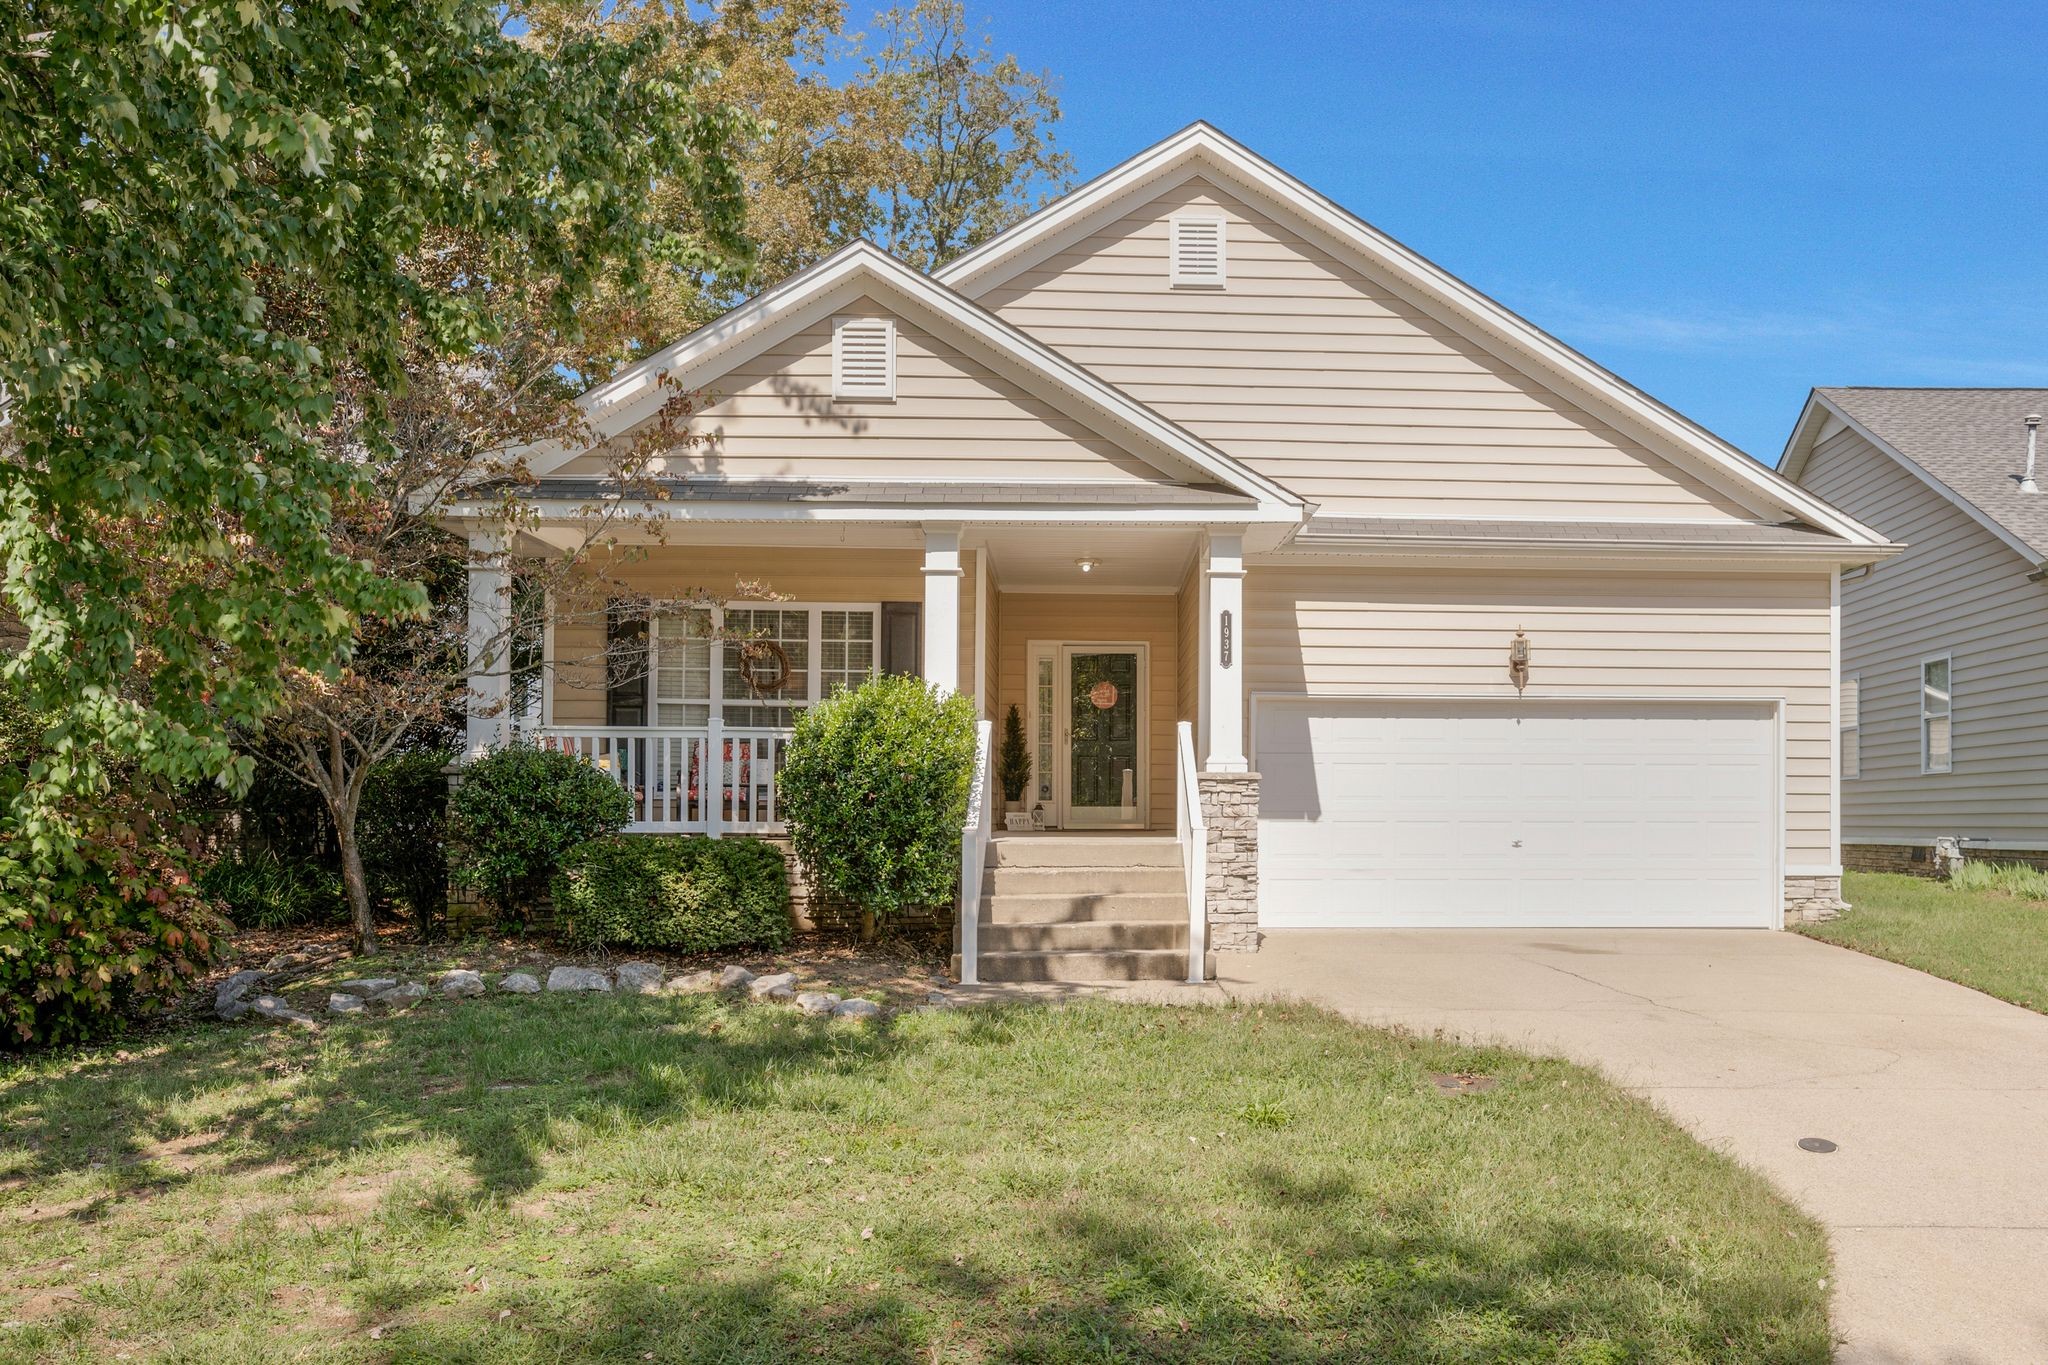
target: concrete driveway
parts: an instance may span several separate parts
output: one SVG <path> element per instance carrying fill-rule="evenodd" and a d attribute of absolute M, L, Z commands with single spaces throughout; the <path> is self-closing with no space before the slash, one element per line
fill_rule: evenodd
<path fill-rule="evenodd" d="M 1364 1022 L 1511 1044 L 1584 1062 L 1659 1104 L 1699 1138 L 1760 1170 L 1829 1229 L 1836 1260 L 1834 1310 L 1842 1363 L 2048 1362 L 2048 1019 L 1920 973 L 1783 932 L 1677 931 L 1273 931 L 1259 954 L 1222 956 L 1218 980 L 1235 997 L 1314 1000 Z M 1839 1143 L 1833 1154 L 1808 1154 L 1795 1144 L 1810 1135 Z"/>

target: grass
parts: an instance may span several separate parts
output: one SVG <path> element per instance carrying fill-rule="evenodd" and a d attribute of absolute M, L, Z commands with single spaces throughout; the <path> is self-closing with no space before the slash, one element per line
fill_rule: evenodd
<path fill-rule="evenodd" d="M 1844 876 L 1844 898 L 1853 908 L 1834 922 L 1798 926 L 1802 933 L 1924 971 L 2037 1011 L 2048 1012 L 2048 903 L 2019 897 L 2005 890 L 1960 888 L 1928 879 L 1896 874 L 1850 873 Z M 1990 886 L 2027 885 L 2021 880 L 1989 870 L 1971 874 Z"/>
<path fill-rule="evenodd" d="M 932 1010 L 856 1027 L 711 997 L 538 998 L 427 1002 L 408 1018 L 337 1020 L 315 1034 L 250 1025 L 194 1025 L 138 1044 L 28 1062 L 0 1083 L 0 1360 L 300 1362 L 958 1361 L 1823 1362 L 1829 1358 L 1823 1234 L 1752 1175 L 1581 1068 L 1517 1054 L 1394 1037 L 1301 1008 L 1164 1009 L 1101 1003 Z M 1483 1094 L 1446 1095 L 1432 1082 L 1440 1072 L 1497 1077 Z"/>

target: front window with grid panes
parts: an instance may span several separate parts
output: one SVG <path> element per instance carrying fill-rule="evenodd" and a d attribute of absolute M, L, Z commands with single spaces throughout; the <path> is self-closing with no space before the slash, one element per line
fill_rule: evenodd
<path fill-rule="evenodd" d="M 878 656 L 879 607 L 871 605 L 819 606 L 779 604 L 702 609 L 661 617 L 654 624 L 654 654 L 651 676 L 656 723 L 665 726 L 699 726 L 717 714 L 728 728 L 787 728 L 809 704 L 875 676 Z M 757 645 L 772 645 L 774 650 L 755 649 L 751 669 L 743 669 L 743 652 Z M 729 638 L 718 644 L 711 638 L 720 632 Z M 712 664 L 714 650 L 720 658 L 715 675 Z"/>

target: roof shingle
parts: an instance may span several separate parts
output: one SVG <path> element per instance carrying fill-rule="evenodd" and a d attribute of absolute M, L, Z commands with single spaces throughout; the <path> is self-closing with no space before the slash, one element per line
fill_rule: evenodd
<path fill-rule="evenodd" d="M 2026 433 L 2021 419 L 2031 413 L 2048 414 L 2048 388 L 1899 388 L 1845 387 L 1817 389 L 1826 400 L 2043 556 L 2048 558 L 2048 493 L 2024 494 L 2018 490 L 2026 453 Z M 2037 481 L 2048 488 L 2048 440 L 2044 440 Z"/>
<path fill-rule="evenodd" d="M 1699 547 L 1706 546 L 1834 547 L 1841 539 L 1832 533 L 1801 523 L 1761 523 L 1704 521 L 1693 523 L 1518 522 L 1514 521 L 1315 516 L 1293 540 L 1297 546 L 1312 547 L 1320 541 L 1523 543 L 1566 545 Z"/>
<path fill-rule="evenodd" d="M 1257 504 L 1252 498 L 1217 485 L 1142 483 L 1125 484 L 955 483 L 924 481 L 872 481 L 657 479 L 627 489 L 610 478 L 541 478 L 524 488 L 525 495 L 538 500 L 591 502 L 620 496 L 635 502 L 652 492 L 657 499 L 681 503 L 835 504 L 849 506 L 1069 506 L 1198 507 L 1224 509 L 1253 509 Z"/>

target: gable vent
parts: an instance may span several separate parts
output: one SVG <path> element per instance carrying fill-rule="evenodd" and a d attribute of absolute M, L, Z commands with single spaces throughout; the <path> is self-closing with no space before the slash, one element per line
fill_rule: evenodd
<path fill-rule="evenodd" d="M 1171 285 L 1222 285 L 1225 281 L 1225 223 L 1218 215 L 1177 216 L 1171 220 Z"/>
<path fill-rule="evenodd" d="M 893 320 L 885 318 L 849 317 L 836 319 L 834 325 L 834 397 L 842 399 L 893 399 L 895 395 L 895 333 Z"/>

